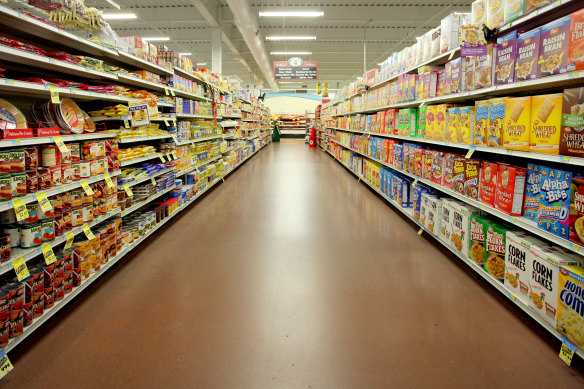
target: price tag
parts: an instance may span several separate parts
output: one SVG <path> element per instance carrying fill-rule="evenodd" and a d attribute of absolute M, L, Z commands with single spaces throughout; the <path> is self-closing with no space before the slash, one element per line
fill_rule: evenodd
<path fill-rule="evenodd" d="M 510 292 L 509 291 L 508 296 L 509 298 L 514 301 L 516 300 L 516 297 Z"/>
<path fill-rule="evenodd" d="M 74 235 L 72 232 L 68 232 L 66 235 L 66 243 L 64 247 L 64 249 L 67 249 L 71 247 L 73 243 Z"/>
<path fill-rule="evenodd" d="M 169 88 L 167 87 L 163 88 L 165 89 L 165 94 L 168 95 L 169 95 Z"/>
<path fill-rule="evenodd" d="M 452 50 L 449 56 L 448 60 L 451 60 L 452 59 L 454 55 L 456 50 Z"/>
<path fill-rule="evenodd" d="M 420 228 L 418 231 L 418 235 L 422 235 L 423 231 L 424 231 L 423 228 Z"/>
<path fill-rule="evenodd" d="M 173 96 L 174 98 L 175 94 L 175 93 L 173 89 L 170 89 L 171 96 Z"/>
<path fill-rule="evenodd" d="M 52 249 L 51 245 L 47 243 L 47 244 L 42 245 L 41 249 L 43 253 L 45 260 L 46 264 L 49 265 L 55 262 L 56 262 L 56 257 Z"/>
<path fill-rule="evenodd" d="M 475 149 L 470 149 L 465 156 L 466 160 L 467 159 L 471 158 L 472 154 L 473 156 L 474 150 Z"/>
<path fill-rule="evenodd" d="M 12 369 L 13 371 L 13 366 L 10 361 L 4 349 L 3 348 L 0 352 L 0 379 L 7 375 Z"/>
<path fill-rule="evenodd" d="M 169 126 L 169 123 L 165 117 L 163 117 L 163 120 L 166 126 Z"/>
<path fill-rule="evenodd" d="M 16 217 L 18 221 L 21 221 L 28 218 L 29 216 L 26 206 L 23 199 L 18 199 L 12 201 L 13 206 L 15 211 Z"/>
<path fill-rule="evenodd" d="M 126 183 L 125 185 L 124 183 L 123 188 L 126 192 L 128 196 L 132 197 L 133 195 L 133 193 L 129 186 Z"/>
<path fill-rule="evenodd" d="M 177 145 L 179 143 L 177 138 L 176 135 L 175 136 L 173 133 L 172 138 Z"/>
<path fill-rule="evenodd" d="M 165 155 L 168 160 L 168 161 L 172 161 L 173 160 L 172 155 L 171 153 L 168 153 Z"/>
<path fill-rule="evenodd" d="M 151 177 L 151 182 L 155 187 L 156 185 L 156 181 L 154 177 Z"/>
<path fill-rule="evenodd" d="M 104 176 L 105 181 L 108 188 L 110 188 L 110 189 L 114 187 L 113 180 L 112 182 L 111 177 L 109 173 L 105 173 Z"/>
<path fill-rule="evenodd" d="M 572 244 L 572 248 L 576 250 L 580 250 L 580 246 L 576 244 L 572 243 L 571 246 Z"/>
<path fill-rule="evenodd" d="M 36 198 L 41 208 L 45 213 L 50 211 L 53 209 L 52 205 L 44 192 L 43 192 L 36 194 Z"/>
<path fill-rule="evenodd" d="M 52 138 L 54 139 L 53 140 L 59 149 L 62 153 L 66 153 L 69 151 L 67 147 L 60 136 L 56 136 Z"/>
<path fill-rule="evenodd" d="M 60 104 L 59 92 L 56 86 L 48 86 L 49 92 L 50 90 L 51 102 L 54 104 Z"/>
<path fill-rule="evenodd" d="M 416 186 L 418 182 L 418 179 L 415 179 L 412 184 L 412 186 Z"/>
<path fill-rule="evenodd" d="M 174 158 L 175 159 L 179 158 L 176 156 L 176 152 L 174 151 L 172 152 L 171 153 Z"/>
<path fill-rule="evenodd" d="M 19 281 L 21 281 L 27 278 L 30 274 L 27 266 L 25 261 L 24 261 L 23 257 L 21 257 L 11 262 L 11 265 L 13 268 Z"/>
<path fill-rule="evenodd" d="M 80 182 L 81 186 L 84 190 L 85 192 L 88 196 L 92 196 L 94 193 L 93 191 L 87 182 L 87 180 L 81 180 Z"/>
<path fill-rule="evenodd" d="M 570 157 L 568 156 L 563 156 L 562 159 L 564 161 L 569 161 L 570 159 Z"/>
<path fill-rule="evenodd" d="M 176 118 L 172 118 L 173 125 L 176 127 L 177 123 Z"/>
<path fill-rule="evenodd" d="M 163 154 L 159 153 L 158 154 L 158 155 L 160 159 L 164 164 L 166 161 L 164 158 Z"/>
<path fill-rule="evenodd" d="M 86 236 L 89 240 L 93 240 L 95 237 L 95 236 L 87 224 L 84 224 L 82 227 L 82 229 Z"/>
<path fill-rule="evenodd" d="M 561 359 L 570 367 L 571 363 L 574 353 L 576 349 L 576 346 L 566 338 L 562 336 L 563 341 L 559 355 L 560 359 Z"/>
<path fill-rule="evenodd" d="M 126 119 L 124 119 L 124 126 L 126 129 L 130 129 L 130 125 L 128 120 Z"/>

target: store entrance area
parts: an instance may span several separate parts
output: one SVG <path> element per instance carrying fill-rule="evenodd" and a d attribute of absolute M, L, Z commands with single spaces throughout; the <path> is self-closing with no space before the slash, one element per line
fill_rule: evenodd
<path fill-rule="evenodd" d="M 476 387 L 583 387 L 584 377 L 579 368 L 569 368 L 558 357 L 559 343 L 549 334 L 431 240 L 418 234 L 417 229 L 322 150 L 309 148 L 302 140 L 283 139 L 280 143 L 270 145 L 135 252 L 118 263 L 116 271 L 108 272 L 12 352 L 11 361 L 19 367 L 3 379 L 3 387 L 92 387 L 119 387 L 262 388 L 335 388 Z"/>

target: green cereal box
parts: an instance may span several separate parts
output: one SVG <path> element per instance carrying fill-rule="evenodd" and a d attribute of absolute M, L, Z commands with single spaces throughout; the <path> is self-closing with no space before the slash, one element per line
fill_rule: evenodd
<path fill-rule="evenodd" d="M 506 0 L 504 7 L 504 24 L 507 24 L 516 19 L 524 15 L 525 9 L 525 0 Z M 532 2 L 532 0 L 526 0 Z"/>

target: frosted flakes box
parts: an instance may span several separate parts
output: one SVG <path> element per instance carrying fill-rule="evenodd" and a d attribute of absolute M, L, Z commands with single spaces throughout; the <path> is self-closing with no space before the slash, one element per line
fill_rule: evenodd
<path fill-rule="evenodd" d="M 573 177 L 572 172 L 547 167 L 543 167 L 541 171 L 542 178 L 541 191 L 539 198 L 539 208 L 537 218 L 539 228 L 545 230 L 566 240 L 569 238 L 569 223 L 571 186 Z"/>
<path fill-rule="evenodd" d="M 486 145 L 486 141 L 487 129 L 489 125 L 489 118 L 490 100 L 484 100 L 480 101 L 475 101 L 475 127 L 473 139 L 473 144 L 482 146 Z"/>
<path fill-rule="evenodd" d="M 475 107 L 468 106 L 466 107 L 458 107 L 458 128 L 456 137 L 456 141 L 459 143 L 471 144 L 471 140 L 474 133 L 475 117 Z"/>
<path fill-rule="evenodd" d="M 584 87 L 564 89 L 563 98 L 561 124 L 561 131 L 559 149 L 559 153 L 562 155 L 584 158 L 584 102 L 581 96 L 584 96 Z"/>
<path fill-rule="evenodd" d="M 532 164 L 528 164 L 527 170 L 525 195 L 523 211 L 523 215 L 527 218 L 535 221 L 539 212 L 539 205 L 542 181 L 542 172 L 543 166 Z"/>
<path fill-rule="evenodd" d="M 465 167 L 465 158 L 462 156 L 456 155 L 453 160 L 452 175 L 452 189 L 460 194 L 464 194 Z"/>
<path fill-rule="evenodd" d="M 569 55 L 567 71 L 584 70 L 584 9 L 582 9 L 571 14 L 570 34 Z"/>
<path fill-rule="evenodd" d="M 444 141 L 449 142 L 457 142 L 457 138 L 459 123 L 459 111 L 458 107 L 447 108 L 446 130 L 445 134 Z"/>
<path fill-rule="evenodd" d="M 494 85 L 501 85 L 514 82 L 514 77 L 515 63 L 517 51 L 517 41 L 518 33 L 516 30 L 501 37 L 497 38 L 497 47 L 495 59 L 495 76 Z"/>
<path fill-rule="evenodd" d="M 507 24 L 520 17 L 524 15 L 525 9 L 525 0 L 505 0 L 504 17 L 504 24 Z M 526 1 L 532 1 L 528 0 Z"/>
<path fill-rule="evenodd" d="M 572 16 L 568 15 L 545 25 L 541 27 L 541 32 L 538 64 L 537 73 L 537 77 L 544 77 L 567 72 L 568 53 L 570 38 L 569 40 L 571 17 Z"/>
<path fill-rule="evenodd" d="M 572 179 L 571 188 L 570 205 L 569 228 L 569 240 L 578 245 L 584 245 L 584 176 L 574 174 Z"/>
<path fill-rule="evenodd" d="M 541 31 L 539 27 L 529 31 L 518 35 L 517 44 L 517 52 L 515 68 L 515 80 L 518 81 L 533 79 L 537 77 L 537 63 L 539 56 L 540 35 Z"/>
<path fill-rule="evenodd" d="M 452 223 L 451 219 L 454 212 L 453 203 L 456 201 L 452 199 L 448 199 L 444 198 L 446 199 L 442 199 L 443 203 L 441 219 L 440 228 L 440 233 L 439 235 L 441 239 L 449 245 L 451 244 L 452 234 Z"/>
<path fill-rule="evenodd" d="M 560 265 L 559 288 L 559 293 L 557 317 L 557 328 L 560 333 L 564 335 L 580 349 L 584 349 L 584 268 L 580 265 Z"/>
<path fill-rule="evenodd" d="M 497 184 L 498 169 L 498 164 L 492 162 L 486 161 L 482 161 L 481 169 L 480 174 L 480 201 L 485 204 L 494 207 Z"/>
<path fill-rule="evenodd" d="M 551 154 L 559 154 L 559 148 L 561 129 L 563 94 L 556 94 L 532 96 L 530 147 L 530 151 Z"/>
<path fill-rule="evenodd" d="M 495 204 L 496 208 L 509 215 L 516 216 L 520 216 L 523 211 L 523 205 L 526 177 L 527 169 L 523 168 L 504 164 L 500 164 L 497 179 L 497 186 L 495 200 Z"/>
<path fill-rule="evenodd" d="M 547 246 L 545 243 L 520 231 L 508 231 L 506 239 L 505 266 L 505 275 L 504 284 L 508 289 L 514 293 L 515 297 L 528 306 L 529 301 L 529 281 L 532 270 L 531 245 L 537 245 L 543 247 Z"/>
<path fill-rule="evenodd" d="M 503 143 L 503 123 L 506 113 L 506 98 L 494 98 L 490 100 L 489 117 L 489 124 L 486 136 L 487 146 L 492 147 L 501 147 Z"/>
<path fill-rule="evenodd" d="M 560 266 L 581 265 L 581 263 L 571 254 L 560 248 L 556 247 L 541 247 L 534 245 L 530 250 L 532 257 L 532 269 L 531 276 L 529 280 L 529 306 L 542 318 L 555 328 L 557 325 L 557 315 L 559 295 L 559 291 Z"/>
<path fill-rule="evenodd" d="M 523 151 L 529 151 L 529 144 L 531 128 L 531 96 L 524 97 L 513 97 L 507 98 L 505 102 L 506 106 L 505 115 L 503 122 L 503 147 L 507 149 Z"/>

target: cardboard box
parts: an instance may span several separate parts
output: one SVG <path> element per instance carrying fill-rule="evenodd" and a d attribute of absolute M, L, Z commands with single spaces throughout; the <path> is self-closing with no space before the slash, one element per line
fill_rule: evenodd
<path fill-rule="evenodd" d="M 434 156 L 435 151 L 427 149 L 423 150 L 422 161 L 422 166 L 421 177 L 427 180 L 431 180 L 432 178 L 432 168 Z"/>
<path fill-rule="evenodd" d="M 480 193 L 479 198 L 481 202 L 489 206 L 494 207 L 495 205 L 495 200 L 497 185 L 498 170 L 499 170 L 498 164 L 492 162 L 486 161 L 482 161 L 481 165 L 480 178 Z"/>
<path fill-rule="evenodd" d="M 427 111 L 427 105 L 423 105 L 418 108 L 417 122 L 417 126 L 416 137 L 423 138 L 425 138 L 426 129 Z"/>
<path fill-rule="evenodd" d="M 471 20 L 472 24 L 481 25 L 486 23 L 486 19 L 487 15 L 486 8 L 487 7 L 486 0 L 475 0 L 471 6 Z"/>
<path fill-rule="evenodd" d="M 489 120 L 490 100 L 483 100 L 479 101 L 475 101 L 475 127 L 473 140 L 473 144 L 482 146 L 486 145 L 486 141 L 487 129 L 489 125 Z"/>
<path fill-rule="evenodd" d="M 570 206 L 569 227 L 569 240 L 577 245 L 584 246 L 584 176 L 574 174 L 572 179 L 571 188 Z"/>
<path fill-rule="evenodd" d="M 433 157 L 432 161 L 431 178 L 432 182 L 438 185 L 443 185 L 443 181 L 444 165 L 445 161 L 444 157 L 444 153 L 439 151 L 433 151 L 432 155 Z"/>
<path fill-rule="evenodd" d="M 466 107 L 458 107 L 459 119 L 457 135 L 456 141 L 459 143 L 471 144 L 471 140 L 474 134 L 475 120 L 475 107 L 468 106 Z"/>
<path fill-rule="evenodd" d="M 465 171 L 464 182 L 464 194 L 468 197 L 474 200 L 478 200 L 479 188 L 479 181 L 480 165 L 481 161 L 474 159 L 465 159 L 464 167 Z"/>
<path fill-rule="evenodd" d="M 426 134 L 425 138 L 431 140 L 435 139 L 434 138 L 434 134 L 436 125 L 436 110 L 437 106 L 427 106 L 426 125 Z"/>
<path fill-rule="evenodd" d="M 468 258 L 477 264 L 483 266 L 485 259 L 485 255 L 486 227 L 492 221 L 487 216 L 476 214 L 470 217 L 470 232 L 469 243 L 470 247 L 469 249 Z"/>
<path fill-rule="evenodd" d="M 568 52 L 570 44 L 570 30 L 571 16 L 568 15 L 545 25 L 541 27 L 541 36 L 540 41 L 537 77 L 544 77 L 567 72 L 568 56 Z"/>
<path fill-rule="evenodd" d="M 487 0 L 487 17 L 486 26 L 491 29 L 499 28 L 503 26 L 504 18 L 504 7 L 505 1 L 501 0 Z"/>
<path fill-rule="evenodd" d="M 469 254 L 470 219 L 472 215 L 477 215 L 480 213 L 478 209 L 468 205 L 460 203 L 452 203 L 454 210 L 452 216 L 452 246 L 465 258 L 467 258 Z"/>
<path fill-rule="evenodd" d="M 444 140 L 447 142 L 457 142 L 457 138 L 459 125 L 459 111 L 458 107 L 447 108 L 446 131 Z"/>
<path fill-rule="evenodd" d="M 440 238 L 450 246 L 452 237 L 452 223 L 451 219 L 454 212 L 454 209 L 452 203 L 456 201 L 452 199 L 443 198 L 442 201 L 443 202 L 441 218 L 440 227 L 440 232 L 439 234 Z"/>
<path fill-rule="evenodd" d="M 557 94 L 532 96 L 531 122 L 530 145 L 530 151 L 551 154 L 558 154 L 561 131 L 562 107 L 563 101 L 563 94 Z"/>
<path fill-rule="evenodd" d="M 436 117 L 436 122 L 434 130 L 434 140 L 443 141 L 445 140 L 446 126 L 446 120 L 447 110 L 453 106 L 450 104 L 441 104 L 437 106 L 435 115 Z"/>
<path fill-rule="evenodd" d="M 542 167 L 541 172 L 542 179 L 541 190 L 539 198 L 539 209 L 537 219 L 539 228 L 543 229 L 566 240 L 569 238 L 569 212 L 571 201 L 571 188 L 573 175 L 572 172 L 546 167 Z"/>
<path fill-rule="evenodd" d="M 487 134 L 487 146 L 492 147 L 501 147 L 503 144 L 503 125 L 504 119 L 506 115 L 506 98 L 494 98 L 490 100 L 489 117 L 489 125 L 486 132 Z"/>
<path fill-rule="evenodd" d="M 568 71 L 583 70 L 584 68 L 584 8 L 571 14 L 570 35 L 569 51 L 567 69 Z"/>
<path fill-rule="evenodd" d="M 493 60 L 493 44 L 488 44 L 486 48 L 488 52 L 484 55 L 476 57 L 475 87 L 475 89 L 487 88 L 492 86 L 492 80 L 493 76 L 492 74 L 493 66 L 492 68 Z"/>
<path fill-rule="evenodd" d="M 464 194 L 465 167 L 465 157 L 457 155 L 454 157 L 452 171 L 452 189 L 460 194 Z"/>
<path fill-rule="evenodd" d="M 532 270 L 531 245 L 537 245 L 545 248 L 547 244 L 520 231 L 508 231 L 506 238 L 505 267 L 505 275 L 504 284 L 508 289 L 514 293 L 515 297 L 528 306 L 529 301 L 529 282 Z"/>
<path fill-rule="evenodd" d="M 529 151 L 529 144 L 531 128 L 531 96 L 524 97 L 511 97 L 506 99 L 505 104 L 506 104 L 505 115 L 503 122 L 503 147 L 507 149 L 523 151 Z"/>
<path fill-rule="evenodd" d="M 517 41 L 517 52 L 515 68 L 515 75 L 514 77 L 516 81 L 520 81 L 533 79 L 537 77 L 537 71 L 539 54 L 540 38 L 541 30 L 539 27 L 524 33 L 519 33 Z"/>
<path fill-rule="evenodd" d="M 562 106 L 561 131 L 559 149 L 559 154 L 577 157 L 584 158 L 584 102 L 581 100 L 584 95 L 584 87 L 564 89 Z"/>
<path fill-rule="evenodd" d="M 443 204 L 441 199 L 436 196 L 428 196 L 426 201 L 427 207 L 425 224 L 424 225 L 427 231 L 433 234 L 437 234 L 441 221 Z"/>
<path fill-rule="evenodd" d="M 516 59 L 518 31 L 513 31 L 501 37 L 497 38 L 497 47 L 495 59 L 495 76 L 494 85 L 501 85 L 514 82 L 515 63 Z"/>
<path fill-rule="evenodd" d="M 531 164 L 528 164 L 526 178 L 526 184 L 523 214 L 528 219 L 536 221 L 539 211 L 539 200 L 541 191 L 542 177 L 542 172 L 543 166 Z"/>
<path fill-rule="evenodd" d="M 560 333 L 564 335 L 578 347 L 584 350 L 584 297 L 581 292 L 584 288 L 584 267 L 576 265 L 571 266 L 561 265 L 560 270 L 558 295 L 559 295 L 557 318 L 557 328 Z"/>
<path fill-rule="evenodd" d="M 525 9 L 525 0 L 505 0 L 504 17 L 504 25 L 505 25 L 520 17 L 524 15 Z"/>
<path fill-rule="evenodd" d="M 508 230 L 513 230 L 513 227 L 504 223 L 490 223 L 486 226 L 485 255 L 484 270 L 492 276 L 501 282 L 503 282 L 505 271 L 506 237 Z"/>
<path fill-rule="evenodd" d="M 448 188 L 452 189 L 452 181 L 453 175 L 454 159 L 455 155 L 450 153 L 443 153 L 443 161 L 444 159 L 443 168 L 443 174 L 442 185 Z"/>
<path fill-rule="evenodd" d="M 495 201 L 495 207 L 503 212 L 513 216 L 520 216 L 523 211 L 523 203 L 525 190 L 527 169 L 519 167 L 504 164 L 500 164 L 497 179 L 497 185 Z"/>
<path fill-rule="evenodd" d="M 450 83 L 449 94 L 457 94 L 461 92 L 462 88 L 462 60 L 463 59 L 460 58 L 450 61 Z"/>

